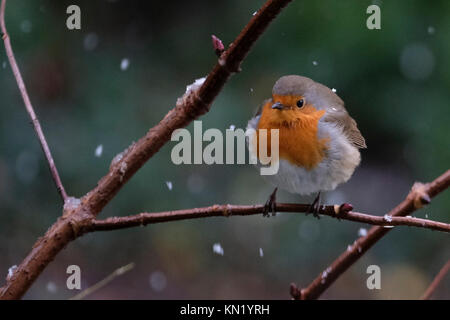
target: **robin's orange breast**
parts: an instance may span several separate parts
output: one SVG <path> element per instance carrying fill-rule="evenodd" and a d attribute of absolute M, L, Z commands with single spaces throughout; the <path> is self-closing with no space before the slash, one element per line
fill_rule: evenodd
<path fill-rule="evenodd" d="M 271 109 L 273 102 L 269 102 L 264 106 L 258 126 L 258 129 L 267 129 L 267 153 L 270 157 L 271 141 L 270 129 L 279 129 L 279 153 L 280 159 L 284 159 L 295 165 L 303 167 L 310 170 L 316 167 L 323 159 L 326 155 L 327 146 L 329 138 L 319 139 L 317 135 L 318 129 L 318 123 L 321 117 L 325 114 L 325 110 L 318 110 L 310 105 L 305 105 L 300 115 L 298 112 L 294 115 L 285 117 L 280 117 L 280 111 Z M 257 135 L 259 140 L 259 132 Z"/>

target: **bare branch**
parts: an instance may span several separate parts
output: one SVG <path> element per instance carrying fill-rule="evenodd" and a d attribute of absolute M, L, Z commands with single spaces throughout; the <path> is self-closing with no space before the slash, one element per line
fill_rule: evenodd
<path fill-rule="evenodd" d="M 112 217 L 102 220 L 93 220 L 91 224 L 87 225 L 85 232 L 102 231 L 114 230 L 165 222 L 192 219 L 211 217 L 215 217 L 246 216 L 264 213 L 264 205 L 231 205 L 215 205 L 207 207 L 152 213 L 141 213 L 136 215 L 121 217 Z M 450 232 L 450 224 L 430 220 L 411 217 L 387 217 L 376 216 L 355 212 L 346 212 L 338 209 L 343 206 L 334 205 L 336 206 L 322 206 L 319 210 L 319 214 L 339 219 L 387 227 L 400 226 L 411 226 L 446 232 Z M 308 213 L 309 204 L 298 204 L 276 203 L 276 212 L 302 213 Z"/>
<path fill-rule="evenodd" d="M 421 300 L 426 300 L 430 299 L 430 298 L 435 291 L 436 289 L 443 280 L 447 274 L 450 270 L 450 260 L 447 261 L 447 262 L 442 268 L 436 276 L 421 298 Z"/>
<path fill-rule="evenodd" d="M 35 113 L 27 92 L 27 90 L 19 69 L 15 58 L 7 31 L 4 18 L 5 12 L 6 0 L 2 0 L 0 8 L 0 25 L 3 35 L 2 35 L 8 59 L 21 94 L 26 108 L 43 151 L 45 155 L 55 184 L 64 203 L 67 198 L 67 194 L 61 181 L 60 177 L 47 142 L 39 121 Z"/>
<path fill-rule="evenodd" d="M 126 182 L 169 140 L 173 131 L 186 126 L 195 119 L 208 112 L 212 103 L 232 74 L 239 71 L 242 62 L 256 41 L 263 33 L 271 22 L 291 0 L 268 0 L 258 12 L 245 27 L 236 39 L 224 53 L 199 89 L 189 91 L 177 101 L 176 107 L 170 111 L 158 124 L 149 130 L 147 134 L 121 154 L 120 160 L 113 162 L 108 173 L 98 182 L 96 187 L 83 197 L 79 206 L 68 206 L 63 215 L 56 223 L 52 225 L 45 235 L 35 243 L 31 251 L 9 279 L 4 287 L 0 288 L 0 299 L 17 299 L 21 297 L 45 268 L 68 243 L 80 236 L 80 231 L 92 221 L 117 193 Z"/>
<path fill-rule="evenodd" d="M 325 271 L 321 272 L 307 288 L 301 290 L 301 294 L 293 297 L 297 299 L 316 299 L 342 274 L 352 265 L 368 250 L 387 233 L 392 229 L 378 226 L 370 229 L 367 235 L 356 240 L 351 247 L 335 260 Z M 447 171 L 430 183 L 425 184 L 415 183 L 405 200 L 389 212 L 387 216 L 394 218 L 410 215 L 410 214 L 424 205 L 430 202 L 430 199 L 449 187 L 450 183 L 450 170 Z M 296 291 L 291 287 L 291 293 Z"/>

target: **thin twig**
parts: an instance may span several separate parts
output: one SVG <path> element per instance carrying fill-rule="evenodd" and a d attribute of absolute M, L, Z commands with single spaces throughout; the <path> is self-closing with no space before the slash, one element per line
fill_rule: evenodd
<path fill-rule="evenodd" d="M 235 216 L 246 216 L 264 213 L 264 205 L 231 205 L 215 205 L 207 207 L 152 213 L 143 213 L 131 216 L 117 217 L 112 217 L 102 220 L 94 220 L 91 224 L 87 226 L 87 232 L 100 231 L 105 231 L 128 228 L 150 224 L 189 219 L 224 216 L 224 217 Z M 446 232 L 450 232 L 450 224 L 430 220 L 411 217 L 384 217 L 355 212 L 339 212 L 340 206 L 321 206 L 318 213 L 329 217 L 374 225 L 382 226 L 386 228 L 397 226 L 411 226 Z M 310 204 L 298 204 L 276 203 L 276 212 L 303 213 L 308 213 Z"/>
<path fill-rule="evenodd" d="M 291 0 L 268 0 L 244 28 L 229 48 L 223 53 L 203 84 L 199 89 L 190 91 L 177 101 L 176 107 L 169 111 L 165 117 L 144 136 L 122 153 L 119 161 L 113 161 L 109 171 L 103 178 L 98 181 L 97 186 L 83 197 L 79 206 L 73 206 L 64 210 L 64 214 L 50 228 L 45 235 L 36 242 L 31 251 L 9 279 L 4 287 L 0 288 L 0 299 L 16 299 L 21 298 L 35 280 L 60 251 L 70 242 L 80 236 L 80 231 L 91 222 L 112 199 L 126 182 L 164 145 L 169 141 L 173 131 L 186 126 L 195 119 L 208 112 L 212 103 L 233 73 L 240 71 L 240 65 L 256 41 L 264 32 L 269 25 Z"/>
<path fill-rule="evenodd" d="M 2 0 L 0 10 L 0 20 L 1 30 L 3 34 L 2 37 L 5 47 L 8 59 L 21 94 L 26 108 L 43 151 L 46 157 L 49 168 L 59 194 L 64 202 L 67 200 L 67 194 L 61 181 L 60 177 L 47 142 L 39 121 L 35 113 L 27 92 L 27 90 L 15 58 L 10 41 L 10 39 L 6 28 L 4 15 L 5 15 L 6 0 Z"/>
<path fill-rule="evenodd" d="M 378 241 L 392 229 L 377 226 L 370 229 L 367 235 L 358 239 L 327 268 L 317 276 L 309 286 L 304 289 L 296 291 L 293 285 L 291 285 L 291 294 L 294 299 L 316 299 L 342 274 L 352 265 L 368 250 Z M 450 186 L 450 170 L 448 170 L 433 181 L 427 184 L 415 183 L 405 200 L 389 212 L 387 216 L 392 218 L 396 217 L 407 216 L 431 201 L 429 200 Z"/>
<path fill-rule="evenodd" d="M 120 276 L 133 269 L 135 265 L 133 262 L 132 262 L 115 270 L 115 271 L 102 280 L 90 287 L 71 298 L 69 299 L 72 300 L 81 300 L 85 298 L 87 296 L 91 294 L 105 286 L 116 278 Z"/>
<path fill-rule="evenodd" d="M 435 291 L 436 289 L 445 277 L 446 275 L 450 270 L 450 260 L 447 261 L 447 262 L 442 268 L 436 276 L 421 298 L 421 300 L 426 300 L 430 299 L 430 298 Z"/>

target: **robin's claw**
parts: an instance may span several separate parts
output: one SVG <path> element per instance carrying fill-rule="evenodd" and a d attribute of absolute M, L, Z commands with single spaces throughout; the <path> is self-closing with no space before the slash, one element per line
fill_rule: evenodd
<path fill-rule="evenodd" d="M 307 214 L 312 213 L 315 218 L 320 219 L 320 218 L 319 214 L 321 205 L 320 204 L 320 197 L 321 193 L 319 192 L 314 200 L 310 205 L 308 209 Z"/>
<path fill-rule="evenodd" d="M 319 216 L 320 209 L 320 205 L 316 204 L 311 204 L 308 209 L 307 215 L 312 213 L 315 218 L 320 219 L 320 214 Z"/>
<path fill-rule="evenodd" d="M 271 212 L 273 217 L 274 216 L 276 215 L 276 198 L 277 188 L 274 189 L 274 190 L 267 200 L 264 207 L 263 216 L 265 217 L 269 217 L 269 212 Z"/>

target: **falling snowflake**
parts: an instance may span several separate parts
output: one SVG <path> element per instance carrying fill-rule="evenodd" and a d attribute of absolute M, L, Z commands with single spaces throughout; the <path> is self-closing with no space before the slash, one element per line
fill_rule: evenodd
<path fill-rule="evenodd" d="M 363 228 L 360 228 L 358 231 L 358 236 L 363 237 L 365 237 L 367 234 L 367 229 Z"/>
<path fill-rule="evenodd" d="M 262 257 L 264 256 L 264 253 L 262 248 L 259 248 L 259 256 Z"/>
<path fill-rule="evenodd" d="M 315 67 L 316 65 L 317 67 L 318 63 L 317 61 L 313 61 L 312 63 Z"/>
<path fill-rule="evenodd" d="M 123 58 L 125 59 L 122 59 L 120 67 L 122 71 L 126 71 L 128 69 L 130 62 L 128 58 Z"/>
<path fill-rule="evenodd" d="M 332 92 L 336 93 L 338 91 L 334 88 L 332 88 Z"/>
<path fill-rule="evenodd" d="M 164 273 L 160 271 L 156 271 L 152 273 L 149 278 L 149 283 L 151 287 L 154 291 L 160 292 L 160 291 L 164 290 L 167 284 L 167 279 Z"/>
<path fill-rule="evenodd" d="M 234 126 L 236 125 L 230 125 L 229 129 L 233 131 L 234 131 L 236 127 Z"/>
<path fill-rule="evenodd" d="M 95 150 L 95 156 L 97 157 L 101 157 L 101 156 L 103 152 L 103 145 L 101 144 L 97 146 Z"/>
<path fill-rule="evenodd" d="M 97 47 L 98 43 L 98 38 L 97 34 L 93 33 L 90 33 L 85 36 L 83 41 L 84 49 L 87 51 L 91 51 L 95 49 Z"/>
<path fill-rule="evenodd" d="M 220 243 L 215 243 L 213 246 L 213 252 L 217 254 L 222 256 L 224 255 L 224 251 Z"/>
<path fill-rule="evenodd" d="M 171 191 L 173 187 L 173 185 L 171 181 L 166 181 L 167 188 Z"/>
<path fill-rule="evenodd" d="M 57 287 L 55 283 L 51 281 L 50 280 L 47 284 L 46 288 L 48 292 L 52 293 L 56 293 L 57 291 Z"/>

